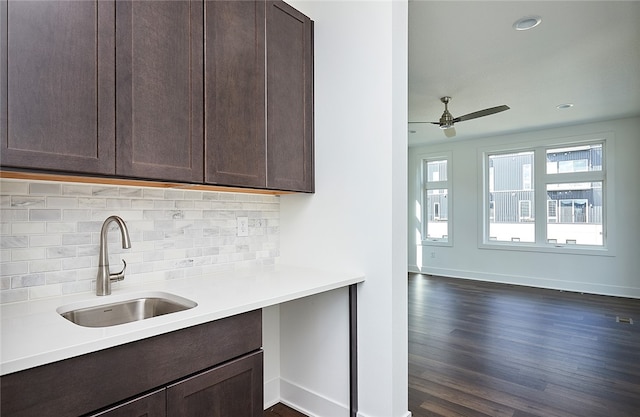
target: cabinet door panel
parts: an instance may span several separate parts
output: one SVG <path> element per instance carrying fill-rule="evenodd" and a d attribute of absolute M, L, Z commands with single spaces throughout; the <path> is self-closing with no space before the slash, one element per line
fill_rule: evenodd
<path fill-rule="evenodd" d="M 314 192 L 313 133 L 313 21 L 282 1 L 268 2 L 267 13 L 267 174 L 267 188 L 310 192 Z"/>
<path fill-rule="evenodd" d="M 4 1 L 0 4 L 2 27 L 0 38 L 2 76 L 0 96 L 2 164 L 8 166 L 90 173 L 114 174 L 115 170 L 114 55 L 114 3 L 109 1 Z"/>
<path fill-rule="evenodd" d="M 263 373 L 262 369 L 263 355 L 262 350 L 197 375 L 167 388 L 167 413 L 173 417 L 192 417 L 196 416 L 219 417 L 261 417 L 263 412 Z"/>
<path fill-rule="evenodd" d="M 117 86 L 117 175 L 191 182 L 202 182 L 203 178 L 203 48 L 203 1 L 178 0 L 168 1 L 119 1 L 116 8 L 117 32 L 116 80 Z"/>
<path fill-rule="evenodd" d="M 205 183 L 265 188 L 265 135 L 264 24 L 264 1 L 205 1 L 205 16 L 206 20 L 205 45 L 205 118 L 206 122 L 205 145 Z"/>
<path fill-rule="evenodd" d="M 136 398 L 128 402 L 90 416 L 91 417 L 166 417 L 166 393 L 165 389 L 159 390 L 144 396 Z"/>

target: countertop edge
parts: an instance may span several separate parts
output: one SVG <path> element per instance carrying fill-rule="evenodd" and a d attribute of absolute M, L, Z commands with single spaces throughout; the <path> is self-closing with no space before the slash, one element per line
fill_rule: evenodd
<path fill-rule="evenodd" d="M 5 375 L 166 333 L 246 312 L 271 306 L 364 282 L 364 275 L 284 266 L 273 269 L 235 272 L 225 277 L 195 277 L 172 281 L 162 281 L 124 288 L 118 291 L 121 297 L 143 291 L 166 291 L 179 296 L 191 299 L 197 298 L 198 306 L 190 310 L 108 328 L 84 328 L 69 322 L 56 313 L 54 306 L 90 300 L 98 304 L 110 301 L 87 293 L 29 302 L 23 306 L 2 306 L 2 342 L 0 375 Z M 25 309 L 24 315 L 16 313 L 5 315 L 5 309 Z M 57 331 L 59 338 L 67 339 L 68 343 L 52 340 Z M 25 353 L 19 346 L 31 344 Z M 34 326 L 29 327 L 29 322 L 38 323 Z"/>

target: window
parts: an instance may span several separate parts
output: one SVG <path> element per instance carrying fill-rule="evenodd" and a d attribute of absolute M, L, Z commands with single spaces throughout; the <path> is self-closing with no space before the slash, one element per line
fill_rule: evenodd
<path fill-rule="evenodd" d="M 535 230 L 533 205 L 535 201 L 535 195 L 533 190 L 534 182 L 532 170 L 534 155 L 533 151 L 497 153 L 488 156 L 488 164 L 490 181 L 489 186 L 490 217 L 488 230 L 491 241 L 527 242 L 535 242 Z"/>
<path fill-rule="evenodd" d="M 575 246 L 605 247 L 604 231 L 605 194 L 606 186 L 604 166 L 604 139 L 598 141 L 571 145 L 552 145 L 514 151 L 493 151 L 484 153 L 485 181 L 483 185 L 485 199 L 483 244 L 529 245 L 558 247 Z M 536 211 L 547 215 L 535 217 Z"/>
<path fill-rule="evenodd" d="M 450 244 L 451 228 L 451 210 L 450 199 L 451 185 L 449 181 L 451 169 L 450 154 L 443 156 L 423 157 L 423 205 L 424 209 L 423 218 L 423 233 L 422 242 L 428 244 Z"/>

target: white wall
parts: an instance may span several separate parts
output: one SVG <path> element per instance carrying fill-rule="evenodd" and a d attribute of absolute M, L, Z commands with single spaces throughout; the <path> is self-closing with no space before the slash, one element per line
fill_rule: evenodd
<path fill-rule="evenodd" d="M 291 1 L 290 3 L 315 21 L 315 127 L 316 193 L 312 195 L 289 195 L 281 197 L 281 262 L 330 269 L 342 269 L 365 273 L 366 281 L 359 289 L 359 353 L 359 415 L 363 417 L 398 417 L 408 415 L 406 242 L 407 96 L 407 1 Z M 347 290 L 340 290 L 280 306 L 281 399 L 314 416 L 339 417 L 348 415 L 349 396 L 348 387 Z"/>
<path fill-rule="evenodd" d="M 409 270 L 439 275 L 510 283 L 583 292 L 634 297 L 640 298 L 640 240 L 640 187 L 638 183 L 640 176 L 640 118 L 628 118 L 619 120 L 600 122 L 497 137 L 462 141 L 452 141 L 426 146 L 410 148 L 409 181 L 409 229 Z M 480 249 L 478 244 L 479 217 L 478 212 L 481 201 L 478 184 L 479 169 L 478 153 L 488 146 L 520 144 L 532 145 L 545 140 L 595 134 L 610 131 L 614 140 L 607 144 L 607 152 L 613 152 L 613 163 L 608 166 L 608 190 L 613 193 L 608 237 L 611 250 L 606 256 Z M 419 199 L 419 154 L 424 153 L 451 151 L 453 168 L 453 247 L 420 246 L 416 241 L 414 231 L 420 227 L 415 214 L 416 203 Z"/>

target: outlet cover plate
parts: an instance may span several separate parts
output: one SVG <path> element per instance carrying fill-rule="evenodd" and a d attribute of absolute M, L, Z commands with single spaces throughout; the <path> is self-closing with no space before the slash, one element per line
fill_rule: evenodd
<path fill-rule="evenodd" d="M 240 216 L 242 217 L 237 217 L 237 236 L 247 236 L 249 235 L 248 226 L 248 217 L 246 217 Z"/>

